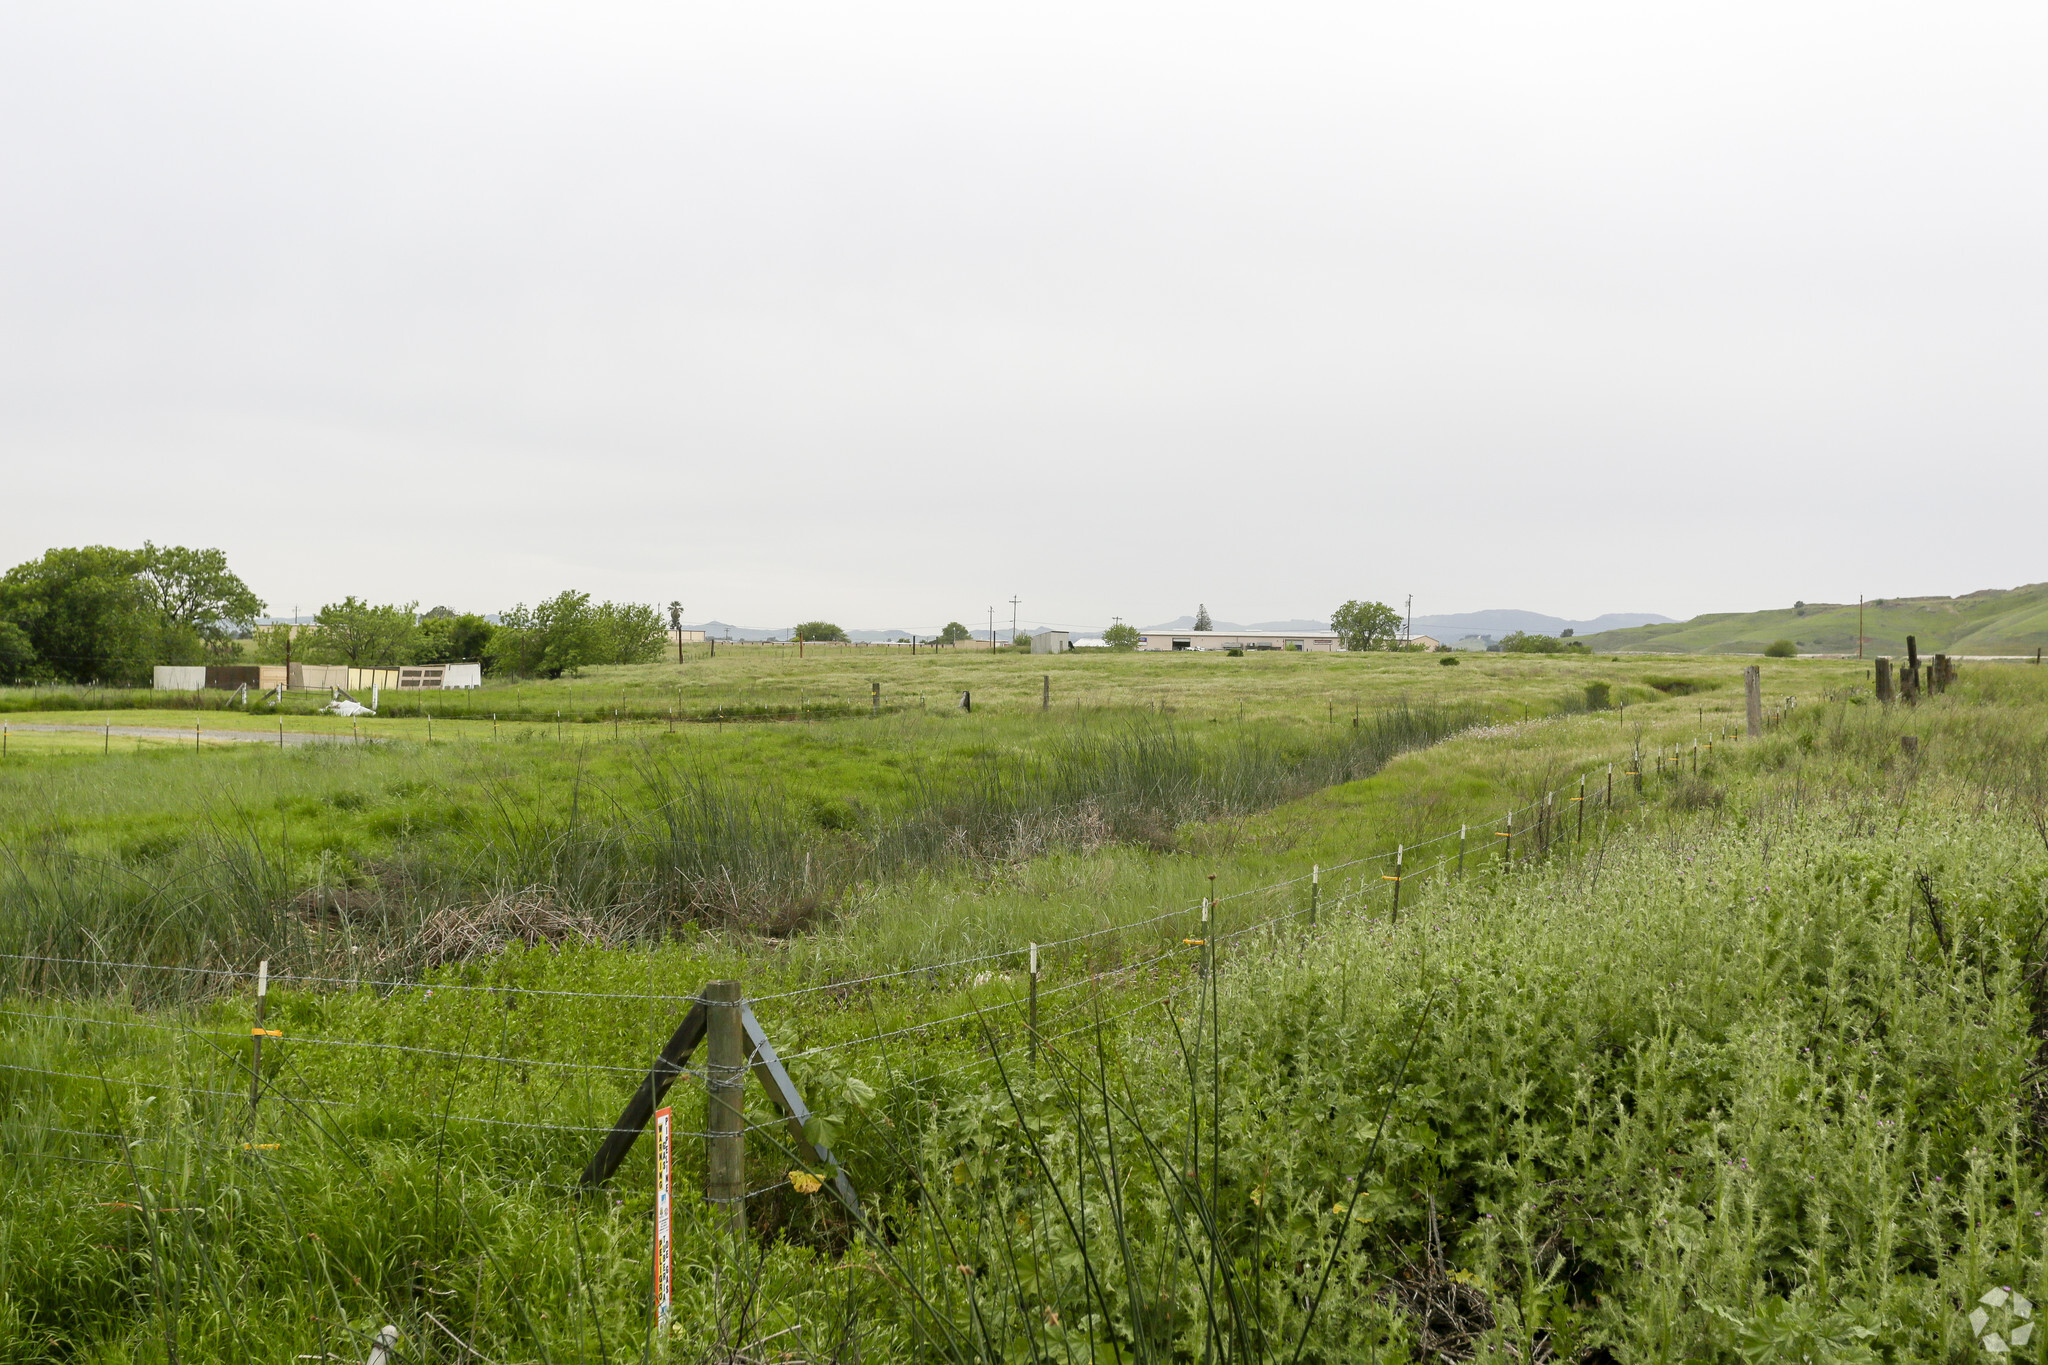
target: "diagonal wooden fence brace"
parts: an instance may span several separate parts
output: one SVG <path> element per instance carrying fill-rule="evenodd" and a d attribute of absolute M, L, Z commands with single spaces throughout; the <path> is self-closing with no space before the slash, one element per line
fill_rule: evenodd
<path fill-rule="evenodd" d="M 701 1001 L 695 1002 L 659 1055 L 647 1078 L 643 1081 L 583 1172 L 580 1183 L 583 1188 L 594 1188 L 610 1180 L 653 1115 L 661 1099 L 705 1037 L 708 1019 L 707 1007 Z"/>
<path fill-rule="evenodd" d="M 709 1011 L 700 999 L 692 1007 L 584 1171 L 580 1185 L 593 1189 L 611 1179 L 654 1113 L 667 1089 L 706 1036 Z M 751 1067 L 765 1090 L 784 1115 L 797 1152 L 819 1169 L 831 1171 L 833 1189 L 856 1219 L 860 1219 L 858 1196 L 837 1159 L 826 1144 L 813 1141 L 805 1129 L 813 1116 L 750 1007 L 743 1003 L 740 1008 L 742 1029 Z"/>
<path fill-rule="evenodd" d="M 849 1210 L 859 1217 L 859 1203 L 854 1188 L 837 1159 L 826 1144 L 813 1141 L 805 1129 L 812 1115 L 749 1006 L 742 1002 L 741 1021 L 756 1077 L 784 1114 L 798 1153 L 806 1157 L 817 1167 L 831 1172 L 834 1190 Z"/>

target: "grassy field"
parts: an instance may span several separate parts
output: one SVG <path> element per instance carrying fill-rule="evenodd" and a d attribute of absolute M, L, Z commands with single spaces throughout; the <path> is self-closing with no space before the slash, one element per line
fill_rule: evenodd
<path fill-rule="evenodd" d="M 0 1356 L 10 1360 L 354 1358 L 380 1323 L 399 1323 L 407 1359 L 1410 1360 L 1420 1351 L 1503 1360 L 1958 1360 L 1981 1350 L 1966 1314 L 1986 1289 L 2044 1287 L 2044 1188 L 2034 1065 L 2048 1008 L 2038 969 L 2048 911 L 2048 687 L 2031 667 L 1981 667 L 1914 711 L 1869 704 L 1857 669 L 1804 661 L 1766 669 L 1778 719 L 1762 741 L 1721 739 L 1741 707 L 1734 666 L 1504 659 L 1482 668 L 1296 661 L 1231 675 L 1212 659 L 1106 662 L 1094 682 L 1163 690 L 1039 716 L 1019 676 L 1011 705 L 816 722 L 482 742 L 23 759 L 0 775 L 9 974 L 0 1148 L 12 1192 L 0 1214 Z M 752 1095 L 746 1235 L 729 1235 L 700 1203 L 698 1143 L 682 1140 L 673 1339 L 650 1340 L 648 1142 L 600 1199 L 567 1188 L 699 983 L 739 978 L 861 1192 L 864 1230 L 800 1176 L 808 1164 Z M 26 960 L 37 955 L 245 971 L 259 951 L 275 961 L 264 1107 L 250 1118 L 246 978 Z M 741 872 L 752 860 L 780 869 L 759 903 L 671 903 L 650 932 L 646 884 L 686 866 Z M 1041 943 L 1041 1046 L 1034 1064 L 1022 1025 L 1026 943 Z M 1584 708 L 1591 680 L 1646 694 L 1625 711 Z M 682 1132 L 702 1126 L 701 1082 L 672 1091 Z M 704 818 L 662 844 L 647 831 L 684 807 Z M 1360 725 L 1335 705 L 1351 681 Z"/>
<path fill-rule="evenodd" d="M 1879 599 L 1863 606 L 1861 620 L 1865 656 L 1904 656 L 1906 636 L 1913 635 L 1923 656 L 1939 652 L 1983 656 L 2031 656 L 2048 643 L 2048 584 L 2034 584 L 2010 590 L 1988 590 L 1959 597 L 1914 597 Z M 1757 612 L 1706 614 L 1685 622 L 1644 626 L 1587 636 L 1584 641 L 1597 651 L 1757 655 L 1776 640 L 1791 640 L 1802 653 L 1856 655 L 1859 620 L 1858 604 L 1812 603 Z"/>
<path fill-rule="evenodd" d="M 877 684 L 883 713 L 949 714 L 969 692 L 976 713 L 1037 714 L 1049 695 L 1052 711 L 1147 711 L 1205 720 L 1336 720 L 1405 697 L 1550 710 L 1594 682 L 1607 682 L 1616 704 L 1656 701 L 1676 689 L 1739 687 L 1740 664 L 1735 661 L 1624 659 L 1595 656 L 1256 653 L 1238 659 L 1207 651 L 1173 654 L 1082 651 L 1059 655 L 887 651 L 813 645 L 801 659 L 788 647 L 750 645 L 676 663 L 590 669 L 584 676 L 550 681 L 492 681 L 476 692 L 383 693 L 378 727 L 365 722 L 365 734 L 423 735 L 426 715 L 436 717 L 436 733 L 480 737 L 492 724 L 611 726 L 616 717 L 645 724 L 740 722 L 750 717 L 852 719 L 872 714 Z M 28 710 L 72 710 L 86 719 L 191 728 L 193 708 L 205 709 L 204 725 L 276 726 L 272 708 L 224 709 L 229 693 L 174 694 L 94 689 L 0 689 L 0 716 Z M 349 730 L 313 713 L 328 700 L 322 694 L 287 694 L 283 707 L 287 725 Z M 1862 672 L 1846 664 L 1826 675 L 1790 674 L 1820 686 L 1847 686 Z"/>

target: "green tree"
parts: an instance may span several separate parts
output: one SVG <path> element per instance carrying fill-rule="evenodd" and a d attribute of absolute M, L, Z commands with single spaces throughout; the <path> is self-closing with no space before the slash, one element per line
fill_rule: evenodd
<path fill-rule="evenodd" d="M 1388 648 L 1398 636 L 1401 624 L 1399 615 L 1389 606 L 1381 602 L 1352 600 L 1345 603 L 1332 613 L 1331 623 L 1342 648 L 1348 651 L 1357 651 Z"/>
<path fill-rule="evenodd" d="M 325 604 L 316 615 L 314 631 L 302 632 L 294 648 L 308 662 L 346 663 L 352 666 L 393 666 L 414 661 L 420 639 L 416 618 L 417 603 L 372 605 L 350 595 L 338 604 Z"/>
<path fill-rule="evenodd" d="M 39 559 L 17 565 L 0 578 L 0 619 L 10 620 L 29 641 L 35 655 L 34 676 L 77 682 L 138 682 L 148 677 L 155 629 L 137 577 L 144 564 L 142 553 L 103 546 L 50 549 Z"/>
<path fill-rule="evenodd" d="M 1119 621 L 1103 631 L 1102 637 L 1105 644 L 1113 650 L 1128 651 L 1136 649 L 1141 641 L 1141 634 L 1136 628 Z"/>
<path fill-rule="evenodd" d="M 490 641 L 488 655 L 502 671 L 528 676 L 559 677 L 600 661 L 603 644 L 588 593 L 566 590 L 530 609 L 523 603 L 503 615 L 503 624 Z"/>
<path fill-rule="evenodd" d="M 807 642 L 824 642 L 843 643 L 849 641 L 846 633 L 835 624 L 820 620 L 802 622 L 795 628 L 794 639 Z"/>
<path fill-rule="evenodd" d="M 0 620 L 0 683 L 12 683 L 30 680 L 34 677 L 35 651 L 28 634 L 11 621 Z"/>
<path fill-rule="evenodd" d="M 1591 653 L 1588 646 L 1575 640 L 1566 640 L 1542 634 L 1517 631 L 1511 633 L 1502 639 L 1499 648 L 1502 653 Z"/>
<path fill-rule="evenodd" d="M 1787 639 L 1780 639 L 1770 644 L 1763 652 L 1765 657 L 1772 658 L 1792 658 L 1797 656 L 1797 647 L 1794 641 Z"/>
<path fill-rule="evenodd" d="M 196 662 L 206 657 L 223 658 L 237 654 L 234 637 L 246 633 L 266 605 L 228 566 L 224 552 L 218 549 L 195 550 L 180 546 L 159 547 L 145 541 L 136 578 L 156 630 L 155 655 L 159 662 Z"/>
<path fill-rule="evenodd" d="M 598 637 L 599 656 L 592 662 L 618 664 L 650 663 L 660 657 L 667 639 L 666 628 L 659 610 L 651 604 L 615 603 L 606 601 L 594 609 L 593 616 Z"/>
<path fill-rule="evenodd" d="M 1213 630 L 1213 623 L 1205 604 L 1199 604 L 1192 629 L 1196 631 L 1205 632 Z"/>
<path fill-rule="evenodd" d="M 934 643 L 956 645 L 971 638 L 971 633 L 962 623 L 955 621 L 946 624 Z"/>
<path fill-rule="evenodd" d="M 421 621 L 415 662 L 434 664 L 482 660 L 498 627 L 482 616 L 469 613 L 455 614 L 443 608 L 427 614 Z"/>

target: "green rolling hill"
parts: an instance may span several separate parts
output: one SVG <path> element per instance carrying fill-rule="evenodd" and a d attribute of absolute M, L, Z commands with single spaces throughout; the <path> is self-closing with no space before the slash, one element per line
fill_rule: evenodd
<path fill-rule="evenodd" d="M 1870 656 L 1904 654 L 1906 635 L 1913 634 L 1922 655 L 1940 652 L 1961 655 L 2030 655 L 2048 645 L 2048 582 L 2006 590 L 1990 589 L 1956 597 L 1912 597 L 1875 600 L 1864 607 L 1865 654 Z M 1777 610 L 1702 615 L 1687 621 L 1608 631 L 1583 637 L 1595 651 L 1760 654 L 1770 643 L 1784 638 L 1794 641 L 1800 653 L 1855 655 L 1858 611 L 1857 604 L 1809 603 Z"/>

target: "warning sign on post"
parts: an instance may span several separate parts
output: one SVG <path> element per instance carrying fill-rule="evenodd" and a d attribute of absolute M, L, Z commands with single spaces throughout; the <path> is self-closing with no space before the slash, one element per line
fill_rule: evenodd
<path fill-rule="evenodd" d="M 657 1326 L 665 1333 L 670 1322 L 672 1298 L 672 1110 L 663 1107 L 654 1114 L 656 1181 L 654 1252 L 654 1283 Z"/>

